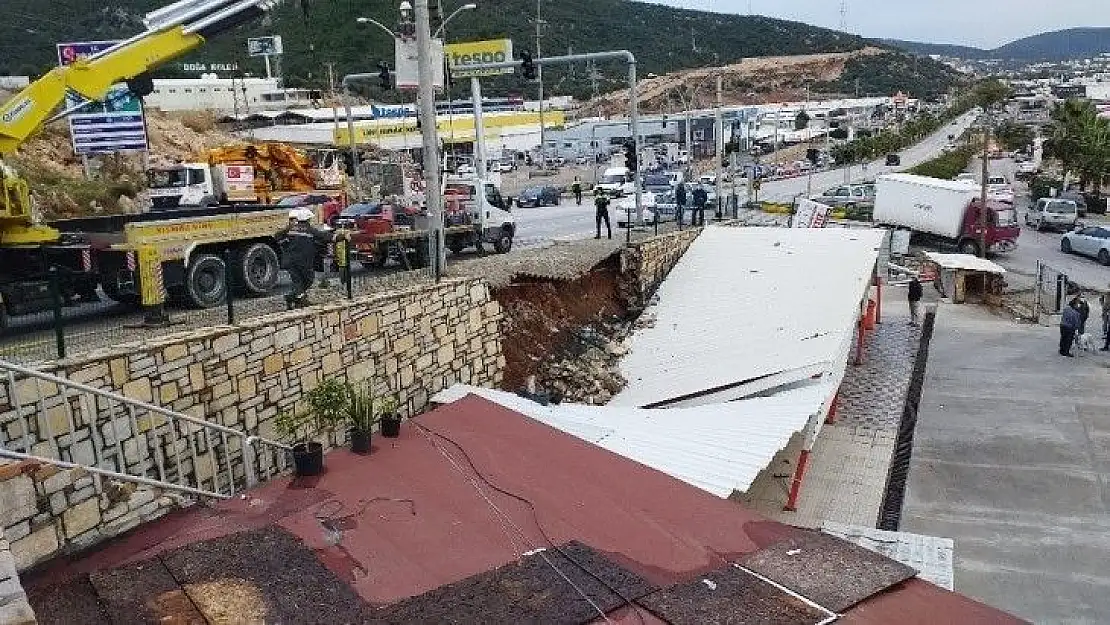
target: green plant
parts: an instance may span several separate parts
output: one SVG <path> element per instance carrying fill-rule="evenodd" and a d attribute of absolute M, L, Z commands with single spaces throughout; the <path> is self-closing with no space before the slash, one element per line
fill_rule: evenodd
<path fill-rule="evenodd" d="M 347 384 L 346 388 L 348 407 L 348 417 L 352 427 L 360 432 L 370 432 L 379 418 L 375 410 L 375 404 L 373 390 L 370 383 L 363 383 L 359 385 Z"/>
<path fill-rule="evenodd" d="M 323 381 L 317 386 L 307 393 L 305 398 L 310 411 L 318 420 L 323 429 L 334 427 L 346 420 L 349 407 L 349 397 L 346 383 L 337 379 L 331 378 Z"/>
<path fill-rule="evenodd" d="M 318 420 L 311 412 L 291 410 L 279 412 L 275 419 L 275 429 L 280 439 L 295 445 L 309 442 L 319 434 L 321 430 Z"/>
<path fill-rule="evenodd" d="M 379 417 L 385 417 L 395 415 L 397 412 L 398 405 L 397 400 L 393 397 L 387 397 L 380 401 L 378 412 Z"/>

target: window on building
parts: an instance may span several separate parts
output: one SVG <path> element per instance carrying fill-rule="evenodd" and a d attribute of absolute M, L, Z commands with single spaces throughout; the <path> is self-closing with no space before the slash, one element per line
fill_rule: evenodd
<path fill-rule="evenodd" d="M 184 91 L 186 93 L 192 93 L 192 89 L 190 88 L 185 88 Z"/>
<path fill-rule="evenodd" d="M 706 139 L 704 130 L 696 130 L 692 133 L 694 141 L 703 141 Z"/>
<path fill-rule="evenodd" d="M 174 94 L 178 91 L 175 89 L 169 89 L 169 93 L 172 94 Z"/>

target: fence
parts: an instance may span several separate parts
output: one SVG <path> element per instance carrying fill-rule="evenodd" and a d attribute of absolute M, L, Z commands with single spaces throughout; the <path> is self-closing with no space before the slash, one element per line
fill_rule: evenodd
<path fill-rule="evenodd" d="M 1047 264 L 1041 260 L 1037 262 L 1036 283 L 1034 287 L 1034 313 L 1038 318 L 1040 314 L 1055 315 L 1061 313 L 1066 302 L 1070 284 L 1067 274 Z"/>
<path fill-rule="evenodd" d="M 169 323 L 154 326 L 144 323 L 144 314 L 133 305 L 113 301 L 93 284 L 81 290 L 66 282 L 71 277 L 58 267 L 32 280 L 0 285 L 4 303 L 0 308 L 0 359 L 24 364 L 46 361 L 130 341 L 142 340 L 180 330 L 236 323 L 243 320 L 288 309 L 293 284 L 288 269 L 273 272 L 273 266 L 236 268 L 241 259 L 229 253 L 207 261 L 207 273 L 194 281 L 211 307 L 199 309 L 185 307 L 171 291 L 167 306 Z M 345 242 L 337 242 L 317 265 L 313 283 L 301 305 L 357 297 L 435 279 L 430 261 L 434 242 L 422 237 L 380 243 L 373 250 L 361 250 Z M 258 271 L 250 276 L 253 284 L 269 286 L 263 293 L 252 293 L 243 283 L 243 271 Z"/>

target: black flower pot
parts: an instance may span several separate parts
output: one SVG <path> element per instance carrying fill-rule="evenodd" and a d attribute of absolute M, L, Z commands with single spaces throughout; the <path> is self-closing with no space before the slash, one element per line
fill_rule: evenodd
<path fill-rule="evenodd" d="M 323 469 L 323 445 L 316 442 L 295 444 L 292 451 L 296 476 L 312 476 L 319 475 Z"/>
<path fill-rule="evenodd" d="M 371 432 L 362 430 L 357 428 L 353 428 L 350 433 L 351 447 L 352 452 L 360 454 L 368 454 L 371 450 Z"/>
<path fill-rule="evenodd" d="M 395 438 L 399 437 L 402 418 L 398 415 L 394 414 L 394 415 L 383 416 L 381 420 L 381 433 L 383 437 L 390 438 Z"/>

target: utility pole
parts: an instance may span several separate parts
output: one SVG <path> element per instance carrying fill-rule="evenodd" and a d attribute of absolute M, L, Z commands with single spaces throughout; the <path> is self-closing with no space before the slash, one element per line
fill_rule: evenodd
<path fill-rule="evenodd" d="M 987 207 L 989 167 L 989 148 L 991 124 L 989 107 L 985 105 L 983 121 L 983 149 L 981 157 L 981 190 L 979 214 L 979 256 L 983 258 L 987 257 L 987 241 L 988 213 Z"/>
<path fill-rule="evenodd" d="M 724 151 L 723 103 L 723 77 L 719 75 L 716 78 L 715 145 L 716 176 L 715 181 L 716 193 L 716 212 L 715 216 L 717 220 L 722 220 L 722 208 L 721 204 L 722 196 L 722 162 Z"/>
<path fill-rule="evenodd" d="M 434 73 L 429 6 L 429 0 L 415 0 L 415 21 L 418 50 L 418 67 L 419 83 L 418 98 L 421 123 L 425 189 L 428 216 L 432 225 L 431 252 L 433 275 L 438 279 L 445 263 L 443 202 L 440 186 L 440 168 L 435 99 Z"/>
<path fill-rule="evenodd" d="M 539 108 L 540 140 L 540 152 L 541 164 L 546 165 L 546 152 L 544 111 L 545 107 L 543 68 L 542 64 L 536 67 L 538 86 Z M 541 45 L 541 34 L 543 22 L 541 18 L 541 10 L 542 0 L 536 0 L 536 30 L 535 34 L 536 46 L 536 59 L 542 58 Z"/>

